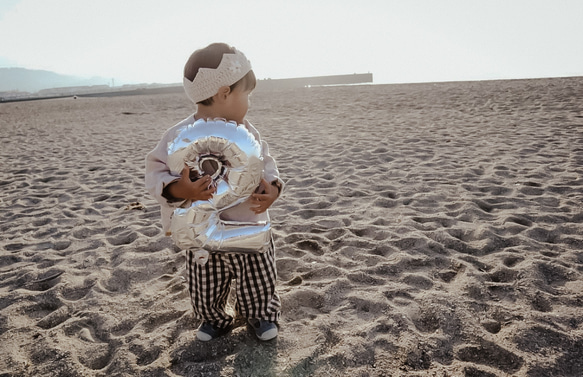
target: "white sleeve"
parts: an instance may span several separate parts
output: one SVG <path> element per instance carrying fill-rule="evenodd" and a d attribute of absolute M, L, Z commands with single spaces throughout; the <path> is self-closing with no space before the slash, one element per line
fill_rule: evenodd
<path fill-rule="evenodd" d="M 246 125 L 248 129 L 261 144 L 262 150 L 262 154 L 264 165 L 263 177 L 267 182 L 271 183 L 277 180 L 280 184 L 282 189 L 281 189 L 280 193 L 283 192 L 284 182 L 280 177 L 279 172 L 275 159 L 271 156 L 269 151 L 269 147 L 266 141 L 262 140 L 258 131 L 246 120 Z"/>
<path fill-rule="evenodd" d="M 167 150 L 168 142 L 174 128 L 166 132 L 154 150 L 153 150 L 146 156 L 145 167 L 145 185 L 148 192 L 158 201 L 160 205 L 173 208 L 177 208 L 184 202 L 183 200 L 171 201 L 166 198 L 162 195 L 165 187 L 169 184 L 179 179 L 181 176 L 172 175 L 167 165 Z"/>

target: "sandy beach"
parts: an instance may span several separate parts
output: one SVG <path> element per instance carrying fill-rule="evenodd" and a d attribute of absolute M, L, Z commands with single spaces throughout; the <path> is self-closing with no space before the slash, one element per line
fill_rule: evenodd
<path fill-rule="evenodd" d="M 262 344 L 242 322 L 228 336 L 205 344 L 195 339 L 196 329 L 184 276 L 185 257 L 162 232 L 158 205 L 144 189 L 144 159 L 166 129 L 194 112 L 183 94 L 143 95 L 107 98 L 69 98 L 0 104 L 0 377 L 12 376 L 395 376 L 534 377 L 583 376 L 583 78 L 309 88 L 253 93 L 248 118 L 267 140 L 288 188 L 271 209 L 283 310 L 279 339 Z"/>

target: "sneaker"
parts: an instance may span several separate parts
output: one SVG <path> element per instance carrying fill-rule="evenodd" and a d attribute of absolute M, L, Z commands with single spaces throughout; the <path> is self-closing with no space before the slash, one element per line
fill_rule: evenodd
<path fill-rule="evenodd" d="M 263 341 L 267 341 L 276 338 L 278 335 L 278 329 L 277 325 L 273 322 L 268 321 L 259 319 L 249 319 L 248 322 L 254 329 L 257 337 Z"/>
<path fill-rule="evenodd" d="M 230 326 L 226 328 L 221 328 L 214 326 L 207 322 L 203 322 L 199 328 L 197 332 L 197 338 L 202 341 L 209 341 L 217 338 L 228 333 L 232 328 Z"/>

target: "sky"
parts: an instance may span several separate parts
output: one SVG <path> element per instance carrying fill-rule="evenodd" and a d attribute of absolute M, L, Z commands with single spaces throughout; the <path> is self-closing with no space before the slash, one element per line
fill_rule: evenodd
<path fill-rule="evenodd" d="M 184 63 L 192 52 L 213 42 L 226 42 L 243 51 L 250 60 L 258 78 L 284 78 L 373 72 L 374 83 L 398 83 L 583 76 L 583 0 L 261 0 L 123 0 L 0 0 L 0 67 L 20 67 L 46 70 L 83 77 L 97 76 L 114 79 L 115 84 L 134 83 L 181 83 Z"/>

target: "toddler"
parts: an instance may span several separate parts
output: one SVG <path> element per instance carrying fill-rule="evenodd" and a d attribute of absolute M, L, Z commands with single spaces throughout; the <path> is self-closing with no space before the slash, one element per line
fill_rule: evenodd
<path fill-rule="evenodd" d="M 263 177 L 259 188 L 247 201 L 225 211 L 227 220 L 252 221 L 268 210 L 281 193 L 283 186 L 275 161 L 270 155 L 267 143 L 261 140 L 259 133 L 245 118 L 249 104 L 249 96 L 256 85 L 256 79 L 249 62 L 243 53 L 224 43 L 215 43 L 194 52 L 185 64 L 183 84 L 187 95 L 197 106 L 196 112 L 167 131 L 155 149 L 146 156 L 146 187 L 161 205 L 162 224 L 167 235 L 174 210 L 193 201 L 210 199 L 215 191 L 211 177 L 207 175 L 191 182 L 189 169 L 185 167 L 180 176 L 172 175 L 167 164 L 168 154 L 167 150 L 168 144 L 176 135 L 177 130 L 199 119 L 224 118 L 245 126 L 261 145 L 264 165 Z M 254 253 L 233 253 L 211 252 L 206 263 L 197 262 L 195 255 L 198 250 L 186 250 L 186 259 L 189 291 L 195 315 L 202 323 L 197 332 L 197 338 L 203 341 L 209 341 L 229 332 L 233 325 L 234 318 L 225 311 L 232 281 L 235 280 L 236 310 L 238 314 L 245 317 L 260 340 L 270 340 L 277 337 L 281 303 L 275 290 L 276 278 L 276 268 L 273 241 L 267 251 Z"/>

